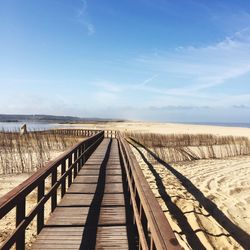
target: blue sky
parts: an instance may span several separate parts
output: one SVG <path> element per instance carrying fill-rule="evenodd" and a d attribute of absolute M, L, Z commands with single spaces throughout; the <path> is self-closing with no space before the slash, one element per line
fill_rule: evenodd
<path fill-rule="evenodd" d="M 195 122 L 250 122 L 250 2 L 246 0 L 237 1 L 233 0 L 126 0 L 122 1 L 114 0 L 99 1 L 95 0 L 0 0 L 0 84 L 1 90 L 0 113 L 24 114 L 35 114 L 74 115 L 85 117 L 120 118 L 140 120 Z"/>

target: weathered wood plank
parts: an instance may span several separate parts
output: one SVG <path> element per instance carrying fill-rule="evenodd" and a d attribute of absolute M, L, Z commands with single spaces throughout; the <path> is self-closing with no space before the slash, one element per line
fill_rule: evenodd
<path fill-rule="evenodd" d="M 122 175 L 122 173 L 121 168 L 115 169 L 107 168 L 106 173 L 108 175 Z"/>
<path fill-rule="evenodd" d="M 74 181 L 74 183 L 97 183 L 98 181 L 98 176 L 77 176 Z"/>
<path fill-rule="evenodd" d="M 67 190 L 67 193 L 72 193 L 87 194 L 91 194 L 95 193 L 95 192 L 97 185 L 98 184 L 93 184 L 87 183 L 83 184 L 77 183 L 79 184 L 75 183 L 72 183 L 71 187 Z"/>
<path fill-rule="evenodd" d="M 69 226 L 70 225 L 75 226 L 73 225 L 83 226 L 85 225 L 89 209 L 89 207 L 57 207 L 54 212 L 50 217 L 47 222 L 46 225 L 51 225 L 55 226 L 60 225 L 65 225 Z"/>
<path fill-rule="evenodd" d="M 123 187 L 122 183 L 107 183 L 105 186 L 105 191 L 103 192 L 108 193 L 123 193 Z"/>
<path fill-rule="evenodd" d="M 122 194 L 109 194 L 108 193 L 104 194 L 104 195 L 102 203 L 102 206 L 125 206 L 124 194 L 120 193 Z"/>
<path fill-rule="evenodd" d="M 125 207 L 101 207 L 99 221 L 99 225 L 122 225 L 120 224 L 126 225 L 126 220 Z"/>
<path fill-rule="evenodd" d="M 59 205 L 58 205 L 59 207 L 64 206 L 90 206 L 91 203 L 93 199 L 94 195 L 95 194 L 71 194 L 67 193 L 61 201 Z"/>
<path fill-rule="evenodd" d="M 129 249 L 127 233 L 126 228 L 126 226 L 112 226 L 110 227 L 99 227 L 97 232 L 96 243 L 96 249 Z"/>
<path fill-rule="evenodd" d="M 87 175 L 97 176 L 99 175 L 100 169 L 86 169 L 85 166 L 79 171 L 78 176 L 87 176 L 85 175 L 89 176 Z"/>

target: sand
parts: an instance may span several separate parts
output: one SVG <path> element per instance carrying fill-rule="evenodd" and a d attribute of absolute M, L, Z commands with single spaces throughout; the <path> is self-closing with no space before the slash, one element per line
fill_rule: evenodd
<path fill-rule="evenodd" d="M 190 162 L 176 163 L 171 166 L 191 181 L 196 188 L 203 193 L 206 199 L 216 204 L 218 209 L 213 209 L 215 215 L 211 215 L 204 207 L 205 201 L 200 197 L 199 192 L 192 188 L 189 189 L 190 185 L 185 186 L 182 181 L 164 166 L 149 158 L 147 158 L 148 162 L 153 166 L 155 172 L 153 173 L 137 151 L 133 148 L 134 153 L 153 192 L 157 198 L 172 228 L 175 232 L 177 238 L 184 249 L 201 249 L 198 244 L 202 244 L 207 249 L 243 249 L 224 227 L 217 222 L 221 215 L 220 210 L 234 224 L 246 232 L 250 233 L 250 156 L 240 157 L 236 157 L 225 160 L 202 160 Z M 139 150 L 147 157 L 147 154 L 143 148 Z M 186 234 L 182 234 L 185 230 Z M 234 234 L 238 234 L 237 230 Z"/>
<path fill-rule="evenodd" d="M 20 184 L 32 175 L 32 173 L 22 173 L 18 174 L 0 174 L 0 198 L 7 193 Z M 0 246 L 15 229 L 15 217 L 16 209 L 14 208 L 4 217 L 0 221 Z M 30 224 L 26 230 L 26 249 L 30 249 L 31 246 L 36 237 L 36 220 L 34 219 Z M 26 215 L 32 210 L 37 203 L 37 189 L 36 189 L 26 197 Z M 45 221 L 49 217 L 50 211 L 50 201 L 45 204 Z M 52 152 L 51 155 L 52 159 L 53 159 L 60 155 L 63 151 L 59 152 Z M 49 190 L 51 181 L 49 177 L 46 180 L 46 187 L 45 185 L 46 190 Z M 58 194 L 58 202 L 60 199 L 60 188 Z"/>
<path fill-rule="evenodd" d="M 246 136 L 250 138 L 250 128 L 232 127 L 215 126 L 201 125 L 184 124 L 166 123 L 142 122 L 101 122 L 99 123 L 77 124 L 61 125 L 61 127 L 77 128 L 96 129 L 110 129 L 122 131 L 147 132 L 153 133 L 170 134 L 174 133 L 177 134 L 187 133 L 188 134 L 206 134 L 225 135 L 242 136 Z"/>
<path fill-rule="evenodd" d="M 137 151 L 134 150 L 143 171 L 166 216 L 175 232 L 177 237 L 184 249 L 199 249 L 199 243 L 209 249 L 242 249 L 240 246 L 218 222 L 208 212 L 197 198 L 185 188 L 179 179 L 163 166 L 149 159 L 159 177 L 164 188 L 159 189 L 156 180 L 154 176 L 140 156 Z M 250 189 L 250 156 L 226 159 L 214 160 L 203 160 L 178 164 L 172 166 L 191 181 L 195 187 L 199 190 L 209 199 L 215 203 L 218 207 L 234 224 L 239 226 L 243 230 L 250 232 Z M 221 135 L 246 136 L 250 138 L 250 128 L 225 127 L 182 124 L 173 124 L 134 122 L 107 122 L 109 123 L 66 125 L 62 125 L 62 127 L 94 129 L 110 129 L 124 131 L 145 132 L 169 134 L 176 133 L 182 133 L 197 134 L 201 133 Z M 0 176 L 0 196 L 3 195 L 28 177 L 25 173 L 21 175 L 16 175 Z M 0 225 L 1 228 L 5 227 L 6 230 L 1 234 L 4 239 L 4 234 L 10 232 L 11 222 L 7 220 L 7 226 Z M 36 193 L 30 196 L 28 210 L 36 199 Z M 170 199 L 171 206 L 167 207 L 162 195 Z M 183 228 L 190 233 L 186 236 L 182 230 Z M 30 236 L 34 236 L 33 230 L 28 230 Z M 175 212 L 180 216 L 178 220 L 174 216 Z"/>
<path fill-rule="evenodd" d="M 245 232 L 250 233 L 250 156 L 227 158 L 228 159 L 207 160 L 203 160 L 173 164 L 172 166 L 191 182 L 191 188 L 180 180 L 170 171 L 164 166 L 157 163 L 152 157 L 148 160 L 152 165 L 155 175 L 150 170 L 137 151 L 133 150 L 148 181 L 175 233 L 177 238 L 184 249 L 201 249 L 205 247 L 207 249 L 243 249 L 236 239 L 230 235 L 229 231 L 238 236 Z M 109 122 L 109 123 L 70 125 L 71 128 L 104 129 L 112 129 L 124 132 L 129 131 L 137 132 L 169 134 L 204 134 L 242 136 L 250 137 L 250 128 L 228 127 L 184 124 L 162 123 L 128 122 Z M 250 250 L 250 242 L 248 246 L 243 247 Z M 141 149 L 145 156 L 148 156 L 145 151 Z"/>

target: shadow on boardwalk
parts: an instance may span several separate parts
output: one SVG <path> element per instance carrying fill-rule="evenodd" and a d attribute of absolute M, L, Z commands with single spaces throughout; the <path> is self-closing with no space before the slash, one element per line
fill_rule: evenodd
<path fill-rule="evenodd" d="M 185 187 L 188 192 L 192 194 L 195 198 L 218 223 L 226 230 L 227 230 L 231 237 L 235 240 L 245 249 L 250 249 L 250 235 L 232 222 L 217 206 L 214 202 L 209 199 L 205 197 L 203 193 L 187 178 L 171 166 L 161 159 L 153 152 L 135 140 L 131 138 L 131 140 L 141 147 L 145 149 L 155 160 L 164 166 L 176 177 L 177 177 L 181 184 Z M 180 226 L 182 230 L 186 230 L 185 225 L 186 223 L 182 221 L 187 219 L 186 218 L 176 205 L 171 202 L 171 197 L 165 192 L 165 187 L 163 188 L 160 186 L 163 184 L 159 175 L 143 154 L 138 148 L 133 145 L 141 155 L 143 159 L 149 167 L 151 171 L 154 175 L 156 179 L 159 190 L 164 190 L 163 196 L 162 197 L 168 206 L 170 212 L 172 215 L 170 207 L 172 208 L 172 212 L 176 215 L 175 218 L 180 216 L 180 220 L 183 225 L 179 223 L 178 219 L 177 221 Z M 198 238 L 194 232 L 188 230 L 187 234 L 188 233 L 194 236 L 189 237 L 188 243 L 192 246 L 194 240 Z M 195 249 L 202 249 L 196 245 Z M 188 236 L 186 234 L 187 238 L 188 240 Z M 197 237 L 195 239 L 194 235 Z M 189 238 L 194 237 L 194 239 Z"/>

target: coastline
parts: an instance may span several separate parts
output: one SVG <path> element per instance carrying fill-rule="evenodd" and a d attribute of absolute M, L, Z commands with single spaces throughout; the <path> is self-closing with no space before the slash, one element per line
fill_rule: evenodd
<path fill-rule="evenodd" d="M 146 122 L 137 121 L 115 122 L 106 122 L 90 123 L 68 124 L 60 124 L 56 127 L 61 128 L 67 128 L 90 129 L 112 129 L 124 132 L 135 132 L 148 133 L 169 134 L 211 134 L 223 136 L 245 136 L 250 138 L 250 128 L 242 127 L 225 126 L 215 125 L 211 125 L 180 123 L 168 123 Z"/>

